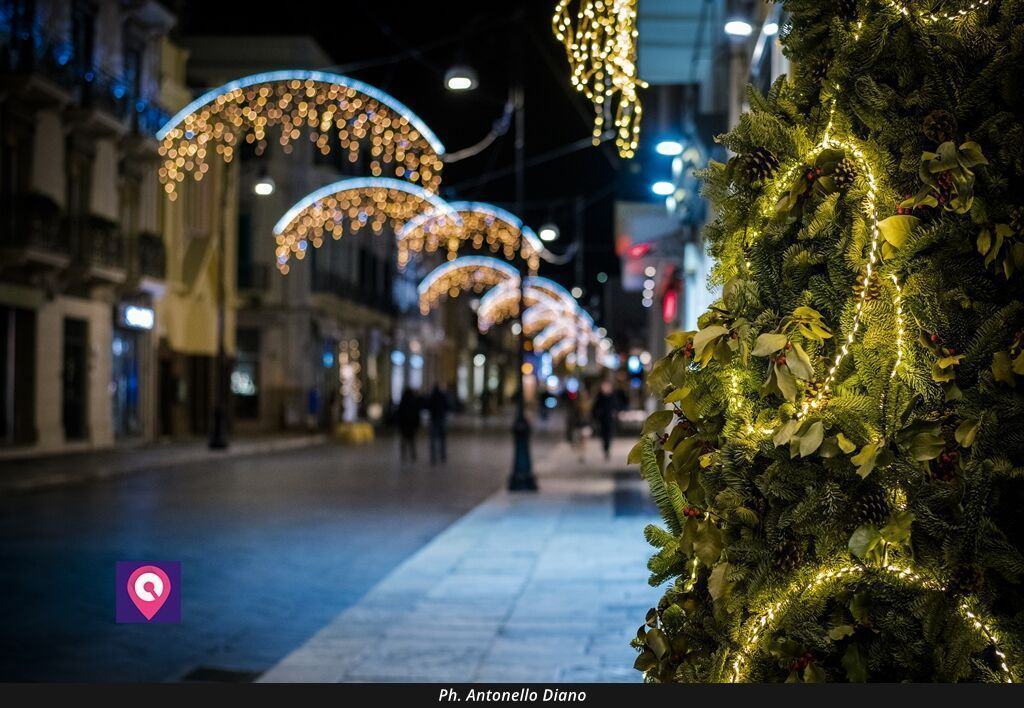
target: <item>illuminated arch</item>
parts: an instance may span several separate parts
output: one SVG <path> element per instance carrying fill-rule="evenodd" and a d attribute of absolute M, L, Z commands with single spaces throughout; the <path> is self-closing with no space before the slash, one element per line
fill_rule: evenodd
<path fill-rule="evenodd" d="M 512 259 L 519 248 L 531 271 L 537 271 L 540 257 L 547 252 L 539 238 L 531 228 L 523 223 L 521 219 L 508 211 L 487 203 L 468 201 L 457 201 L 449 203 L 459 214 L 462 222 L 454 223 L 442 213 L 424 214 L 408 222 L 397 234 L 398 255 L 399 265 L 404 266 L 409 260 L 410 252 L 447 250 L 449 259 L 454 259 L 463 243 L 470 242 L 476 250 L 487 248 L 496 253 L 501 252 L 506 259 Z M 521 233 L 522 243 L 518 242 Z"/>
<path fill-rule="evenodd" d="M 518 313 L 519 301 L 518 277 L 513 280 L 507 281 L 492 289 L 481 298 L 477 313 L 480 332 L 486 332 L 494 325 L 513 317 Z M 536 307 L 561 307 L 560 303 L 554 300 L 549 293 L 531 285 L 528 277 L 523 294 L 526 308 L 524 316 Z"/>
<path fill-rule="evenodd" d="M 577 342 L 577 331 L 574 320 L 559 319 L 550 324 L 537 334 L 533 340 L 534 349 L 540 353 L 551 348 L 556 344 L 565 341 L 569 341 L 574 347 Z"/>
<path fill-rule="evenodd" d="M 553 346 L 549 352 L 552 358 L 553 363 L 558 364 L 569 355 L 574 353 L 576 349 L 576 342 L 572 339 L 563 339 Z"/>
<path fill-rule="evenodd" d="M 495 258 L 480 256 L 464 256 L 440 265 L 424 277 L 418 286 L 420 309 L 423 314 L 428 314 L 443 296 L 456 297 L 465 290 L 472 290 L 478 292 L 506 281 L 518 281 L 518 272 L 507 263 Z"/>
<path fill-rule="evenodd" d="M 809 576 L 796 580 L 780 593 L 781 598 L 763 608 L 748 619 L 741 628 L 739 633 L 740 649 L 724 656 L 720 677 L 724 682 L 737 683 L 746 680 L 751 660 L 775 629 L 778 617 L 807 593 L 829 592 L 858 579 L 871 572 L 877 573 L 888 581 L 923 590 L 945 592 L 945 588 L 939 583 L 906 566 L 891 564 L 873 568 L 850 564 L 821 568 Z M 1004 680 L 1011 684 L 1015 676 L 1009 667 L 1007 656 L 1000 647 L 998 636 L 990 619 L 986 618 L 971 599 L 959 601 L 958 610 L 967 622 L 992 645 L 1000 663 L 1000 672 Z"/>
<path fill-rule="evenodd" d="M 156 134 L 164 162 L 159 176 L 172 200 L 177 186 L 189 173 L 198 181 L 208 170 L 207 159 L 214 154 L 229 162 L 244 141 L 253 144 L 258 153 L 265 147 L 268 128 L 280 128 L 280 144 L 287 150 L 304 131 L 322 153 L 330 153 L 332 135 L 339 149 L 347 151 L 351 162 L 357 161 L 364 150 L 369 154 L 369 168 L 373 176 L 381 176 L 386 165 L 397 178 L 408 179 L 435 192 L 440 182 L 444 146 L 427 125 L 406 106 L 382 90 L 343 75 L 323 71 L 285 70 L 255 74 L 237 79 L 202 94 L 167 121 Z"/>
<path fill-rule="evenodd" d="M 325 232 L 337 239 L 346 232 L 357 232 L 367 225 L 378 234 L 388 222 L 397 230 L 414 216 L 430 211 L 457 222 L 459 216 L 446 202 L 435 194 L 415 184 L 392 178 L 349 178 L 340 180 L 309 193 L 293 205 L 279 220 L 273 229 L 276 241 L 276 259 L 278 268 L 284 272 L 288 270 L 287 262 L 292 255 L 302 259 L 310 241 L 314 247 L 321 247 Z"/>

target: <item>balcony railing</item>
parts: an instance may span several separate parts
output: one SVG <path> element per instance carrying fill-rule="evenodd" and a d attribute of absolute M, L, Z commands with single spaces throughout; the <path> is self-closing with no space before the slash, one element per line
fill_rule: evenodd
<path fill-rule="evenodd" d="M 82 68 L 74 60 L 74 47 L 69 41 L 55 35 L 39 22 L 16 16 L 11 3 L 0 0 L 0 74 L 29 74 L 38 73 L 75 96 L 82 106 L 108 112 L 140 133 L 152 135 L 170 116 L 152 101 L 132 95 L 131 89 L 121 77 L 110 74 L 95 66 Z"/>
<path fill-rule="evenodd" d="M 80 257 L 85 264 L 97 268 L 123 270 L 125 266 L 125 257 L 124 238 L 116 224 L 94 216 L 90 216 L 81 220 L 81 228 L 79 232 L 81 239 Z"/>
<path fill-rule="evenodd" d="M 162 280 L 165 276 L 166 255 L 163 239 L 158 235 L 143 233 L 138 236 L 137 242 L 139 275 Z"/>
<path fill-rule="evenodd" d="M 0 219 L 0 248 L 7 250 L 29 250 L 52 256 L 69 256 L 72 251 L 72 240 L 68 234 L 60 207 L 48 198 L 38 194 L 25 194 L 14 198 L 8 208 L 0 209 L 4 214 Z"/>

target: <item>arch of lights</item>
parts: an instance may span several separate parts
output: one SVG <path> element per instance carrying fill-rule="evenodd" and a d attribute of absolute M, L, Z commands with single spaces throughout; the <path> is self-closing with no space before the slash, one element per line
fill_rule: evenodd
<path fill-rule="evenodd" d="M 534 348 L 537 352 L 542 352 L 549 349 L 555 344 L 564 340 L 572 340 L 574 344 L 582 340 L 578 335 L 578 330 L 573 320 L 559 319 L 545 327 L 533 338 Z"/>
<path fill-rule="evenodd" d="M 478 326 L 481 332 L 486 332 L 493 326 L 515 316 L 518 311 L 520 294 L 518 284 L 518 277 L 514 280 L 506 281 L 487 292 L 481 299 L 477 310 Z M 527 308 L 524 313 L 524 317 L 537 307 L 562 307 L 547 292 L 530 285 L 528 277 L 523 294 L 523 299 Z"/>
<path fill-rule="evenodd" d="M 495 258 L 483 256 L 464 256 L 440 265 L 425 276 L 417 287 L 421 314 L 427 315 L 443 297 L 456 297 L 463 291 L 481 292 L 485 289 L 509 281 L 518 282 L 519 275 L 515 268 L 504 261 Z"/>
<path fill-rule="evenodd" d="M 404 267 L 409 261 L 411 252 L 434 252 L 442 248 L 446 249 L 449 260 L 454 260 L 462 244 L 468 242 L 477 250 L 487 248 L 493 253 L 501 252 L 506 259 L 512 259 L 518 249 L 532 273 L 538 269 L 540 258 L 548 253 L 537 235 L 515 215 L 503 209 L 483 202 L 455 201 L 448 205 L 459 213 L 460 220 L 456 222 L 441 212 L 423 214 L 411 220 L 396 234 L 399 266 Z"/>
<path fill-rule="evenodd" d="M 575 340 L 571 338 L 567 338 L 558 342 L 549 350 L 553 363 L 557 364 L 571 355 L 575 355 L 577 351 L 577 344 Z"/>
<path fill-rule="evenodd" d="M 337 240 L 345 233 L 355 233 L 368 225 L 374 233 L 380 233 L 387 222 L 396 230 L 416 216 L 428 212 L 456 223 L 460 218 L 457 212 L 437 195 L 415 184 L 392 178 L 347 178 L 322 187 L 306 195 L 292 206 L 279 220 L 273 229 L 276 242 L 276 260 L 278 268 L 285 274 L 289 270 L 288 261 L 291 256 L 302 259 L 310 243 L 317 249 L 321 246 L 327 233 Z"/>
<path fill-rule="evenodd" d="M 417 183 L 434 192 L 439 185 L 445 147 L 427 125 L 406 106 L 382 90 L 352 78 L 330 72 L 299 70 L 285 70 L 260 73 L 236 79 L 201 95 L 168 120 L 156 133 L 163 162 L 158 174 L 168 196 L 174 200 L 178 184 L 189 174 L 198 182 L 209 169 L 208 160 L 215 155 L 229 163 L 243 144 L 249 144 L 258 155 L 266 149 L 269 133 L 274 130 L 283 149 L 290 151 L 293 143 L 305 132 L 318 151 L 326 155 L 333 149 L 345 151 L 350 162 L 367 161 L 370 173 L 377 178 L 387 169 L 395 177 Z"/>

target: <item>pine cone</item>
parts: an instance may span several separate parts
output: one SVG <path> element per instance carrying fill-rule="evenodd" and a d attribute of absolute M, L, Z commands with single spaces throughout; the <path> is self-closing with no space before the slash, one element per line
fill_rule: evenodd
<path fill-rule="evenodd" d="M 866 284 L 866 289 L 862 279 L 860 279 L 853 285 L 853 291 L 859 298 L 865 290 L 867 291 L 864 296 L 866 301 L 870 301 L 877 300 L 881 294 L 881 285 L 876 273 L 873 273 L 871 278 Z"/>
<path fill-rule="evenodd" d="M 836 12 L 843 20 L 852 20 L 857 18 L 857 0 L 836 0 Z"/>
<path fill-rule="evenodd" d="M 777 545 L 773 564 L 776 570 L 784 572 L 791 572 L 797 568 L 800 563 L 800 551 L 796 543 L 791 539 L 785 539 Z"/>
<path fill-rule="evenodd" d="M 750 182 L 761 182 L 771 178 L 779 167 L 779 160 L 771 151 L 763 147 L 758 147 L 741 157 L 741 165 L 743 173 Z"/>
<path fill-rule="evenodd" d="M 857 522 L 871 524 L 875 526 L 882 526 L 888 519 L 891 512 L 891 507 L 886 493 L 880 486 L 872 484 L 865 487 L 854 502 L 854 514 Z"/>
<path fill-rule="evenodd" d="M 845 190 L 852 186 L 858 173 L 857 164 L 846 156 L 836 165 L 833 175 L 834 185 L 841 190 Z"/>
<path fill-rule="evenodd" d="M 923 133 L 929 139 L 937 143 L 941 143 L 953 140 L 956 136 L 957 132 L 957 122 L 953 115 L 947 111 L 942 109 L 938 109 L 929 113 L 925 118 L 923 122 Z"/>
<path fill-rule="evenodd" d="M 977 564 L 962 564 L 953 569 L 947 588 L 950 593 L 961 595 L 968 594 L 976 594 L 981 591 L 984 586 L 984 574 L 982 569 Z"/>
<path fill-rule="evenodd" d="M 1015 235 L 1019 235 L 1024 234 L 1024 207 L 1014 206 L 1009 208 L 1009 224 Z"/>
<path fill-rule="evenodd" d="M 818 59 L 811 64 L 808 71 L 808 75 L 811 81 L 816 84 L 823 84 L 827 76 L 829 65 L 829 61 L 825 59 Z"/>

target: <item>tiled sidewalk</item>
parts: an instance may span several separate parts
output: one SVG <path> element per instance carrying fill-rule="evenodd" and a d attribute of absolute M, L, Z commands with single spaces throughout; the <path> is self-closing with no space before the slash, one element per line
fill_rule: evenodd
<path fill-rule="evenodd" d="M 617 443 L 611 464 L 579 465 L 563 443 L 537 466 L 542 491 L 536 495 L 498 492 L 446 530 L 298 649 L 262 676 L 262 682 L 353 681 L 509 682 L 638 681 L 640 675 L 631 668 L 635 655 L 628 643 L 659 593 L 647 585 L 645 564 L 649 551 L 641 531 L 653 518 L 638 478 L 622 473 L 629 441 Z"/>

